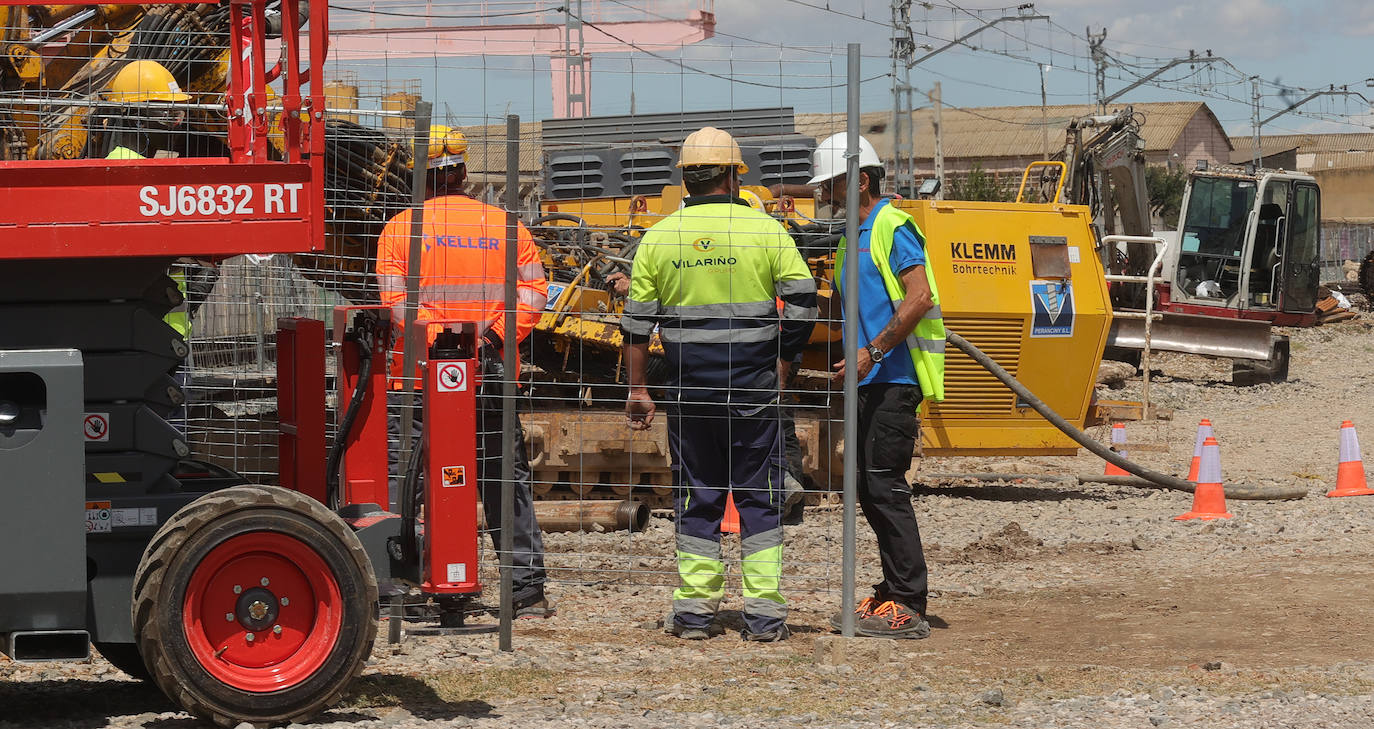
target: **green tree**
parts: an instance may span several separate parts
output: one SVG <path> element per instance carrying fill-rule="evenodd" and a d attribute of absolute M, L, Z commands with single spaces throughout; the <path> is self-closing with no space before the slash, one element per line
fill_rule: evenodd
<path fill-rule="evenodd" d="M 1152 214 L 1160 220 L 1163 228 L 1168 229 L 1177 225 L 1187 178 L 1186 173 L 1181 170 L 1171 171 L 1164 167 L 1152 166 L 1146 168 L 1146 180 L 1148 201 Z"/>
<path fill-rule="evenodd" d="M 979 162 L 975 162 L 969 172 L 963 176 L 951 176 L 949 188 L 945 198 L 952 200 L 1002 202 L 1011 200 L 1012 196 L 995 174 L 984 170 Z"/>

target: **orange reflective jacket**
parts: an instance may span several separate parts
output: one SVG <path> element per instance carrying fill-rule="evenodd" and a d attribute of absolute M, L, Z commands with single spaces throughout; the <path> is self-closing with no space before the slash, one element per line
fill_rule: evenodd
<path fill-rule="evenodd" d="M 423 219 L 423 251 L 420 268 L 418 321 L 462 320 L 479 322 L 480 334 L 489 327 L 507 343 L 511 342 L 504 330 L 506 211 L 465 196 L 448 195 L 426 200 Z M 376 269 L 383 304 L 392 305 L 394 321 L 402 321 L 410 242 L 412 211 L 406 209 L 389 221 L 379 238 Z M 522 340 L 533 330 L 547 301 L 548 282 L 532 237 L 523 224 L 518 225 L 517 263 L 517 342 Z"/>

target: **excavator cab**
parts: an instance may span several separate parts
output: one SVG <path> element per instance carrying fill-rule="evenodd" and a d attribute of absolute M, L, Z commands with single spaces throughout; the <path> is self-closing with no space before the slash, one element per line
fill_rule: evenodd
<path fill-rule="evenodd" d="M 1320 191 L 1314 179 L 1304 174 L 1262 170 L 1224 169 L 1191 173 L 1185 194 L 1170 299 L 1171 303 L 1192 313 L 1271 319 L 1276 324 L 1299 324 L 1301 316 L 1310 316 L 1316 299 Z"/>

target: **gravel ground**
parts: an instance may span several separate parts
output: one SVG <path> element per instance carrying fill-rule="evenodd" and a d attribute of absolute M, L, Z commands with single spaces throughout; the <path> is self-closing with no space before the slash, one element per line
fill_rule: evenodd
<path fill-rule="evenodd" d="M 1293 332 L 1292 381 L 1237 389 L 1227 384 L 1230 370 L 1197 358 L 1161 356 L 1152 390 L 1158 406 L 1172 410 L 1172 419 L 1128 425 L 1133 459 L 1160 470 L 1185 474 L 1198 419 L 1213 420 L 1228 482 L 1305 486 L 1308 498 L 1284 502 L 1231 501 L 1232 520 L 1207 523 L 1171 521 L 1191 505 L 1188 493 L 1035 479 L 1102 471 L 1096 458 L 927 459 L 922 474 L 980 471 L 1020 474 L 1017 483 L 988 484 L 923 478 L 915 502 L 931 564 L 931 637 L 923 641 L 845 640 L 831 634 L 826 620 L 839 605 L 840 514 L 838 508 L 816 507 L 787 536 L 787 582 L 795 636 L 780 644 L 742 643 L 733 632 L 705 642 L 681 643 L 659 628 L 672 577 L 670 522 L 657 518 L 645 534 L 554 534 L 547 537 L 558 617 L 517 623 L 514 653 L 500 653 L 490 631 L 458 636 L 408 635 L 399 647 L 385 643 L 385 624 L 366 673 L 342 703 L 312 724 L 331 727 L 742 727 L 817 726 L 1062 727 L 1368 727 L 1374 716 L 1374 580 L 1374 498 L 1325 499 L 1336 472 L 1337 427 L 1347 417 L 1374 434 L 1374 327 L 1359 321 Z M 162 729 L 203 726 L 146 685 L 130 680 L 99 658 L 83 664 L 16 665 L 0 657 L 0 727 L 144 727 Z M 874 538 L 860 522 L 858 585 L 877 580 Z M 738 584 L 728 581 L 725 622 L 738 628 Z M 1109 394 L 1114 400 L 1138 397 L 1137 381 Z"/>

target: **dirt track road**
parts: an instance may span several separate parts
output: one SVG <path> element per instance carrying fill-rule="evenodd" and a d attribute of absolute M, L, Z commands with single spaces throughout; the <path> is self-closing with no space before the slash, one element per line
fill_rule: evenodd
<path fill-rule="evenodd" d="M 1374 442 L 1374 331 L 1359 322 L 1295 334 L 1292 383 L 1238 389 L 1219 383 L 1225 373 L 1196 360 L 1166 361 L 1154 393 L 1175 419 L 1129 427 L 1134 442 L 1153 444 L 1131 455 L 1152 467 L 1179 472 L 1186 466 L 1198 418 L 1211 417 L 1223 444 L 1223 466 L 1228 480 L 1306 485 L 1310 496 L 1293 502 L 1231 502 L 1234 520 L 1204 524 L 1171 521 L 1191 505 L 1187 493 L 1029 481 L 1014 485 L 934 483 L 917 490 L 916 505 L 931 563 L 933 635 L 928 640 L 889 643 L 860 639 L 842 644 L 843 661 L 815 661 L 815 641 L 833 641 L 826 619 L 838 607 L 839 513 L 818 509 L 787 536 L 787 580 L 795 637 L 777 645 L 745 644 L 731 633 L 703 643 L 683 643 L 652 626 L 668 606 L 671 525 L 658 519 L 646 534 L 550 534 L 548 544 L 561 614 L 551 621 L 518 624 L 515 654 L 497 653 L 493 634 L 408 638 L 399 650 L 380 641 L 369 669 L 344 706 L 320 718 L 321 726 L 377 727 L 461 726 L 580 727 L 992 726 L 1089 728 L 1142 727 L 1366 727 L 1374 725 L 1374 510 L 1374 498 L 1325 499 L 1335 474 L 1335 428 L 1347 417 L 1365 429 L 1366 453 Z M 199 725 L 146 686 L 130 681 L 99 659 L 84 665 L 20 666 L 0 660 L 0 728 L 41 726 L 187 728 Z M 923 464 L 924 472 L 980 470 L 1052 474 L 1101 472 L 1100 460 L 1080 458 L 951 459 Z M 872 536 L 860 527 L 858 585 L 870 584 L 877 574 Z M 737 586 L 731 582 L 726 609 L 739 609 Z"/>

